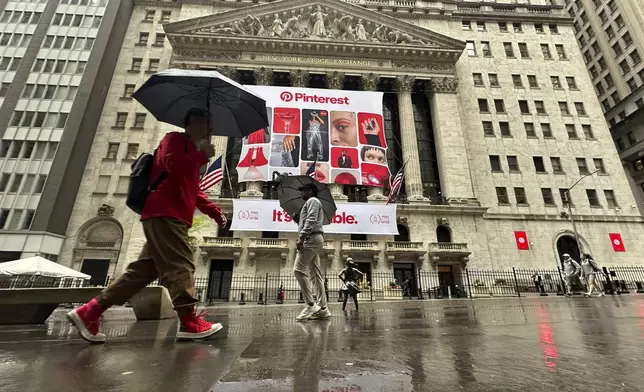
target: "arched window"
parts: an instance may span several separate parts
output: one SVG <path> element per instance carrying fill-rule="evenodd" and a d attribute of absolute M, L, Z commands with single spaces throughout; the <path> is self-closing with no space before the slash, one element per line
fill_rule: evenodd
<path fill-rule="evenodd" d="M 445 226 L 441 225 L 439 225 L 436 230 L 437 241 L 440 243 L 450 243 L 452 242 L 450 229 Z"/>
<path fill-rule="evenodd" d="M 407 226 L 402 224 L 398 224 L 397 226 L 399 234 L 394 237 L 395 242 L 409 242 L 410 240 L 409 230 Z"/>

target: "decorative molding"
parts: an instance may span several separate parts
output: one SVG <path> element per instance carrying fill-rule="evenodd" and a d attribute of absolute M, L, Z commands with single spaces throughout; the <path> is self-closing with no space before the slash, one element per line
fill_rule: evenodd
<path fill-rule="evenodd" d="M 345 74 L 340 72 L 334 71 L 330 73 L 327 73 L 326 78 L 326 84 L 327 88 L 332 89 L 340 90 L 343 89 L 344 84 L 344 80 Z"/>
<path fill-rule="evenodd" d="M 303 71 L 299 69 L 290 72 L 291 82 L 292 86 L 295 87 L 308 87 L 310 74 L 306 71 Z"/>
<path fill-rule="evenodd" d="M 436 63 L 417 61 L 411 61 L 393 60 L 391 65 L 395 68 L 401 68 L 417 70 L 424 70 L 436 72 L 447 73 L 455 73 L 455 68 L 454 64 L 446 64 Z M 455 60 L 458 58 L 456 56 Z"/>
<path fill-rule="evenodd" d="M 107 216 L 112 217 L 114 214 L 115 208 L 107 204 L 102 204 L 97 211 L 97 216 Z"/>
<path fill-rule="evenodd" d="M 409 93 L 411 92 L 414 84 L 415 80 L 413 77 L 406 75 L 402 76 L 400 76 L 396 77 L 395 81 L 396 89 L 398 92 Z"/>
<path fill-rule="evenodd" d="M 248 259 L 249 263 L 251 266 L 255 265 L 256 257 L 256 253 L 254 252 L 248 252 Z"/>
<path fill-rule="evenodd" d="M 434 93 L 453 93 L 451 94 L 457 93 L 458 88 L 459 84 L 459 78 L 445 77 L 443 78 L 433 78 L 429 81 L 428 90 Z"/>
<path fill-rule="evenodd" d="M 188 49 L 178 48 L 173 51 L 173 55 L 179 58 L 193 59 L 206 60 L 240 60 L 242 56 L 242 52 L 218 51 L 214 51 L 205 49 Z"/>
<path fill-rule="evenodd" d="M 367 91 L 376 91 L 380 78 L 379 76 L 372 73 L 368 73 L 370 74 L 362 74 L 360 77 L 362 90 Z"/>
<path fill-rule="evenodd" d="M 239 76 L 239 73 L 237 69 L 226 65 L 221 67 L 217 68 L 218 72 L 219 72 L 225 76 L 233 80 L 237 80 Z"/>
<path fill-rule="evenodd" d="M 273 84 L 273 69 L 262 68 L 257 69 L 253 70 L 254 78 L 255 76 L 255 81 L 257 85 L 269 86 Z M 258 192 L 262 195 L 264 193 Z"/>

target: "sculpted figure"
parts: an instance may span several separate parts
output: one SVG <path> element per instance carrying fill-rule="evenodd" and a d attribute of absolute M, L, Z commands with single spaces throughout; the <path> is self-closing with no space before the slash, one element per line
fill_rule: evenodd
<path fill-rule="evenodd" d="M 313 25 L 311 32 L 311 36 L 322 37 L 326 37 L 327 33 L 325 25 L 325 21 L 328 15 L 323 12 L 320 5 L 318 5 L 315 12 L 311 14 L 311 18 Z"/>
<path fill-rule="evenodd" d="M 300 32 L 299 24 L 300 18 L 301 20 L 301 15 L 296 15 L 298 16 L 294 16 L 287 20 L 285 24 L 282 32 L 282 36 L 287 37 L 298 37 Z"/>
<path fill-rule="evenodd" d="M 273 36 L 281 36 L 284 29 L 284 24 L 281 19 L 280 19 L 278 14 L 275 14 L 274 17 L 275 18 L 273 22 L 271 27 L 271 31 L 270 35 Z"/>
<path fill-rule="evenodd" d="M 359 19 L 356 25 L 355 31 L 356 39 L 359 41 L 367 41 L 368 39 L 368 34 L 366 31 L 365 27 L 364 27 L 362 19 Z"/>
<path fill-rule="evenodd" d="M 372 41 L 383 42 L 388 42 L 388 40 L 386 32 L 386 27 L 382 24 L 376 28 L 373 32 L 371 36 Z"/>

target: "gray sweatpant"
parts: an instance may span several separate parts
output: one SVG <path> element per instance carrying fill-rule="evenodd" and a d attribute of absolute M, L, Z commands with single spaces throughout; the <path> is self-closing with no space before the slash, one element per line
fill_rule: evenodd
<path fill-rule="evenodd" d="M 327 303 L 324 287 L 324 280 L 319 257 L 319 253 L 322 249 L 324 244 L 323 236 L 320 234 L 313 234 L 303 243 L 303 249 L 297 251 L 294 267 L 294 274 L 300 286 L 305 303 L 313 303 L 317 301 L 319 306 L 326 307 Z"/>

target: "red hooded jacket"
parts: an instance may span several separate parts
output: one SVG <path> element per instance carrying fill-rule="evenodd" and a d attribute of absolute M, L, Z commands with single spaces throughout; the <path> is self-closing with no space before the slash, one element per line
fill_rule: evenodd
<path fill-rule="evenodd" d="M 194 217 L 195 207 L 219 223 L 223 222 L 223 215 L 220 208 L 208 200 L 207 196 L 199 188 L 200 176 L 200 167 L 209 161 L 207 155 L 202 151 L 197 150 L 196 146 L 184 133 L 176 132 L 171 132 L 164 137 L 155 153 L 155 158 L 151 177 L 151 181 L 156 180 L 165 169 L 168 177 L 153 191 L 149 194 L 142 213 L 141 220 L 158 217 L 174 218 L 184 221 L 190 228 Z"/>

